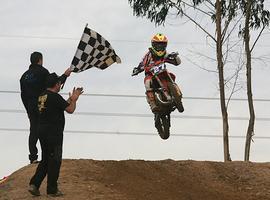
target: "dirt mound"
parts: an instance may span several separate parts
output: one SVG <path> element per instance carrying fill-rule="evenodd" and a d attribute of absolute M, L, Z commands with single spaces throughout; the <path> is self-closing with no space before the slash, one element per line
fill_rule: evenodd
<path fill-rule="evenodd" d="M 235 162 L 221 163 L 223 162 L 193 161 L 175 161 L 171 160 L 155 161 L 132 160 L 116 161 L 107 161 L 81 160 L 64 160 L 62 166 L 59 181 L 59 186 L 61 190 L 65 195 L 59 199 L 77 200 L 81 199 L 98 200 L 173 200 L 270 200 L 270 163 L 257 163 Z M 5 182 L 0 185 L 0 200 L 32 199 L 31 195 L 27 192 L 29 178 L 33 175 L 37 165 L 28 165 L 13 173 Z M 45 187 L 47 182 L 45 180 L 40 190 L 42 195 L 34 199 L 47 199 Z"/>

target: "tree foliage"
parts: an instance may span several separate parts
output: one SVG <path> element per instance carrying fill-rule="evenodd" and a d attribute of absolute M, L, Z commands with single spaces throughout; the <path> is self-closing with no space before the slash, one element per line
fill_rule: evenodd
<path fill-rule="evenodd" d="M 198 7 L 201 4 L 207 2 L 213 4 L 214 7 L 216 3 L 209 0 L 192 0 L 188 1 L 180 0 L 128 0 L 128 1 L 133 9 L 134 15 L 138 17 L 145 17 L 157 25 L 161 25 L 165 23 L 169 10 L 173 8 L 177 8 L 177 15 L 182 15 L 184 11 L 182 10 L 185 8 L 186 4 L 190 2 L 194 7 Z M 250 23 L 250 28 L 257 29 L 263 26 L 268 26 L 270 18 L 270 12 L 264 8 L 264 0 L 252 0 L 251 12 Z M 221 0 L 221 6 L 222 18 L 227 18 L 228 22 L 229 21 L 234 18 L 239 14 L 246 14 L 246 10 L 247 0 Z M 209 13 L 214 22 L 216 18 L 216 13 Z M 243 30 L 239 31 L 243 33 Z"/>
<path fill-rule="evenodd" d="M 166 17 L 170 8 L 172 8 L 173 5 L 167 0 L 128 0 L 130 4 L 133 9 L 134 15 L 138 17 L 140 16 L 142 17 L 146 17 L 151 20 L 150 21 L 155 23 L 156 25 L 160 25 L 165 23 Z"/>
<path fill-rule="evenodd" d="M 270 12 L 264 8 L 264 0 L 252 0 L 250 16 L 249 24 L 250 28 L 255 29 L 257 29 L 264 26 L 269 26 L 270 14 Z M 239 6 L 245 16 L 247 13 L 247 1 L 245 0 L 240 0 L 240 3 Z"/>
<path fill-rule="evenodd" d="M 176 14 L 181 16 L 183 14 L 183 10 L 186 6 L 188 4 L 197 7 L 201 4 L 207 1 L 208 2 L 214 6 L 215 6 L 215 4 L 208 0 L 191 0 L 187 1 L 179 0 L 128 0 L 128 1 L 133 9 L 135 16 L 140 17 L 145 17 L 156 24 L 157 25 L 161 25 L 165 23 L 167 15 L 168 15 L 168 11 L 173 8 L 177 8 L 178 12 L 179 13 Z M 236 14 L 237 6 L 239 2 L 239 0 L 233 0 L 225 1 L 227 0 L 222 0 L 221 3 L 222 17 L 232 18 L 237 15 Z M 215 20 L 216 15 L 214 14 L 216 13 L 208 13 L 212 15 L 212 19 Z"/>

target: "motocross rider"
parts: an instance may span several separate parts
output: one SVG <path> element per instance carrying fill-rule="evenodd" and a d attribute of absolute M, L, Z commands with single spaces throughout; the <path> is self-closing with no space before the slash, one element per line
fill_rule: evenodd
<path fill-rule="evenodd" d="M 144 82 L 146 90 L 146 94 L 147 102 L 148 102 L 153 113 L 157 113 L 159 110 L 159 108 L 156 103 L 154 95 L 154 92 L 151 86 L 152 84 L 152 76 L 150 72 L 150 69 L 162 63 L 168 63 L 172 64 L 176 66 L 180 64 L 181 62 L 180 58 L 177 53 L 173 52 L 169 54 L 166 51 L 168 40 L 166 36 L 160 33 L 154 35 L 151 40 L 151 46 L 146 54 L 141 61 L 138 66 L 133 69 L 133 76 L 145 71 L 145 77 Z M 171 73 L 170 74 L 173 80 L 175 80 L 175 75 Z M 184 112 L 183 108 L 180 112 Z M 178 87 L 176 84 L 175 87 Z M 180 91 L 179 87 L 178 90 L 179 91 Z"/>

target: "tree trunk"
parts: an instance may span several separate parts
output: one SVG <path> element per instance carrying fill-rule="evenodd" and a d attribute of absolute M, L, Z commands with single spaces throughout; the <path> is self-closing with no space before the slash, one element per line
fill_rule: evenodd
<path fill-rule="evenodd" d="M 253 103 L 252 91 L 251 66 L 251 52 L 249 42 L 250 44 L 250 32 L 249 25 L 252 0 L 248 0 L 247 2 L 246 13 L 244 38 L 246 57 L 246 66 L 247 86 L 247 92 L 249 109 L 250 117 L 247 131 L 246 138 L 246 139 L 244 160 L 249 162 L 250 152 L 250 146 L 252 138 L 254 131 L 255 115 Z"/>
<path fill-rule="evenodd" d="M 221 16 L 221 5 L 220 0 L 216 0 L 216 24 L 217 44 L 216 42 L 217 47 L 216 49 L 218 68 L 219 79 L 220 99 L 221 108 L 223 123 L 223 136 L 224 156 L 224 162 L 231 161 L 231 160 L 229 152 L 229 141 L 228 134 L 229 130 L 228 117 L 227 109 L 225 99 L 224 79 L 224 67 L 223 58 L 222 45 Z"/>

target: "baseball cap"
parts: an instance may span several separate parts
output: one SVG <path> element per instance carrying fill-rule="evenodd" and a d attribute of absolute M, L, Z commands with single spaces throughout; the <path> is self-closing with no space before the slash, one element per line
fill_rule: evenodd
<path fill-rule="evenodd" d="M 56 82 L 57 84 L 60 80 L 60 78 L 56 73 L 52 73 L 48 75 L 46 81 L 46 86 L 47 88 L 51 88 L 56 85 Z"/>

